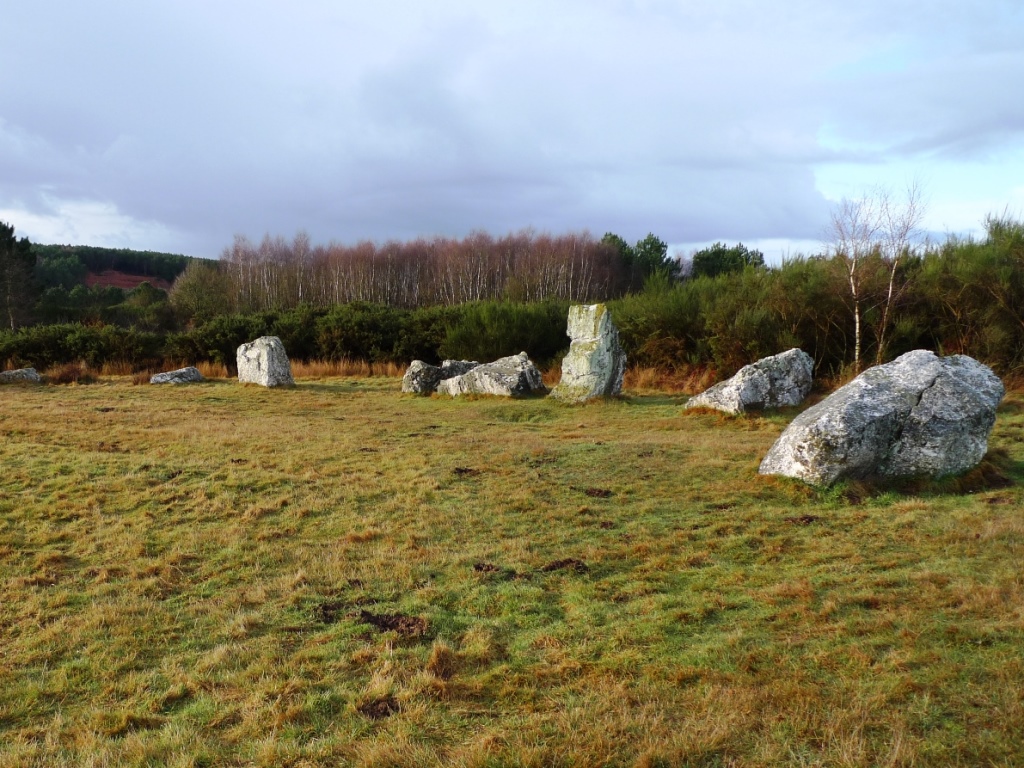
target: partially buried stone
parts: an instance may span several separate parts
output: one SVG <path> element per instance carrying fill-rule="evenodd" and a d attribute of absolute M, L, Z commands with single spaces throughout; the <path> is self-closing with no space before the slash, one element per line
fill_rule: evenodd
<path fill-rule="evenodd" d="M 740 369 L 732 378 L 715 385 L 690 399 L 686 404 L 687 408 L 703 407 L 736 414 L 752 410 L 759 410 L 798 405 L 806 398 L 811 389 L 813 377 L 813 359 L 797 347 L 776 355 L 767 357 Z"/>
<path fill-rule="evenodd" d="M 986 453 L 988 436 L 995 421 L 996 409 L 1006 391 L 1001 381 L 990 369 L 969 356 L 957 355 L 941 358 L 926 349 L 908 352 L 890 363 L 871 368 L 821 402 L 798 415 L 778 439 L 761 463 L 760 473 L 790 476 L 815 485 L 827 485 L 846 478 L 940 476 L 961 473 L 977 465 Z"/>
<path fill-rule="evenodd" d="M 267 387 L 290 386 L 294 385 L 290 367 L 290 363 L 281 340 L 275 336 L 265 336 L 238 347 L 236 357 L 239 382 L 258 384 Z"/>
<path fill-rule="evenodd" d="M 564 402 L 576 403 L 599 397 L 611 397 L 620 393 L 626 366 L 626 355 L 619 342 L 618 332 L 612 321 L 610 312 L 604 304 L 571 306 L 568 313 L 567 334 L 571 340 L 569 352 L 563 360 L 561 380 L 551 393 L 551 397 Z"/>
<path fill-rule="evenodd" d="M 484 394 L 509 397 L 514 396 L 522 396 L 544 390 L 541 373 L 529 359 L 526 352 L 503 358 L 490 363 L 479 365 L 464 374 L 443 380 L 437 385 L 437 392 L 454 397 L 467 394 Z"/>
<path fill-rule="evenodd" d="M 443 380 L 466 373 L 480 364 L 474 361 L 444 360 L 441 366 L 434 366 L 419 360 L 413 360 L 403 377 L 402 392 L 424 395 L 428 395 L 436 391 L 438 384 Z"/>
<path fill-rule="evenodd" d="M 22 368 L 0 372 L 0 384 L 15 383 L 41 383 L 41 378 L 37 371 L 33 368 Z"/>
<path fill-rule="evenodd" d="M 178 384 L 197 383 L 205 381 L 205 379 L 197 368 L 193 367 L 186 367 L 174 371 L 159 373 L 152 376 L 150 380 L 150 384 Z"/>

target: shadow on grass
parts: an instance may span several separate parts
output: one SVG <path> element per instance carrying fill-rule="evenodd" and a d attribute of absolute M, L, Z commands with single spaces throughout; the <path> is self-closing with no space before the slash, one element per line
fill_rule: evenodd
<path fill-rule="evenodd" d="M 1024 483 L 1024 462 L 1012 458 L 1005 449 L 997 448 L 989 451 L 978 465 L 964 473 L 936 478 L 926 477 L 900 478 L 870 478 L 842 481 L 829 489 L 829 495 L 838 495 L 852 504 L 858 504 L 870 498 L 888 493 L 896 493 L 908 496 L 952 496 L 967 495 L 1003 489 Z"/>

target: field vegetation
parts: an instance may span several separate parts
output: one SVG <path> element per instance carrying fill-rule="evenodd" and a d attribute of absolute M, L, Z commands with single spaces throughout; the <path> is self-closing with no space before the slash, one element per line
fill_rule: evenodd
<path fill-rule="evenodd" d="M 985 462 L 965 477 L 893 488 L 851 483 L 824 491 L 755 473 L 760 459 L 795 413 L 738 417 L 681 411 L 685 397 L 653 392 L 661 372 L 632 372 L 626 397 L 576 408 L 545 401 L 403 397 L 396 378 L 324 365 L 303 370 L 294 389 L 266 390 L 222 379 L 180 388 L 142 385 L 95 370 L 92 384 L 2 387 L 0 398 L 0 766 L 779 766 L 1010 766 L 1024 763 L 1024 497 L 1024 398 L 1010 395 L 1001 407 Z"/>

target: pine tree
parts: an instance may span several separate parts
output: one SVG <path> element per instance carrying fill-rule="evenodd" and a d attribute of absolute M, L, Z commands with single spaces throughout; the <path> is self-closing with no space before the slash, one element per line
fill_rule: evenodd
<path fill-rule="evenodd" d="M 4 222 L 0 222 L 0 307 L 4 324 L 9 326 L 12 330 L 29 322 L 37 297 L 37 292 L 34 277 L 35 258 L 28 238 L 16 239 L 14 227 Z"/>

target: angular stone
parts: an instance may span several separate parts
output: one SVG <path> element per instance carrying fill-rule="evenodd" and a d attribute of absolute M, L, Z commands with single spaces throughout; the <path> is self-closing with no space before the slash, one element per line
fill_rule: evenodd
<path fill-rule="evenodd" d="M 453 397 L 466 394 L 484 394 L 502 396 L 521 396 L 544 390 L 541 373 L 529 359 L 526 352 L 517 355 L 506 357 L 490 363 L 478 365 L 466 373 L 443 380 L 437 386 L 437 393 L 449 395 Z"/>
<path fill-rule="evenodd" d="M 193 367 L 186 367 L 180 369 L 168 372 L 164 372 L 153 375 L 150 380 L 150 384 L 163 384 L 167 383 L 174 384 L 196 383 L 206 381 L 197 368 Z"/>
<path fill-rule="evenodd" d="M 41 378 L 37 371 L 33 368 L 22 368 L 0 372 L 0 384 L 15 383 L 41 383 Z"/>
<path fill-rule="evenodd" d="M 714 409 L 733 414 L 739 414 L 752 410 L 759 410 L 798 405 L 806 398 L 811 389 L 813 378 L 813 359 L 797 347 L 776 355 L 767 357 L 742 368 L 731 378 L 713 386 L 688 401 L 685 408 L 701 407 Z"/>
<path fill-rule="evenodd" d="M 275 336 L 265 336 L 238 347 L 236 357 L 239 382 L 259 384 L 266 387 L 289 386 L 294 385 L 289 360 L 281 340 Z"/>
<path fill-rule="evenodd" d="M 571 340 L 569 352 L 563 360 L 561 379 L 551 393 L 551 397 L 565 402 L 576 403 L 599 397 L 611 397 L 620 393 L 626 365 L 626 355 L 619 342 L 618 332 L 612 321 L 610 312 L 604 304 L 571 306 L 568 313 L 567 334 Z"/>
<path fill-rule="evenodd" d="M 890 363 L 871 368 L 821 402 L 799 415 L 776 441 L 760 465 L 760 474 L 778 474 L 797 478 L 816 485 L 828 485 L 845 478 L 930 476 L 935 477 L 964 472 L 979 463 L 987 451 L 987 439 L 995 420 L 996 409 L 1006 391 L 1001 381 L 988 367 L 965 355 L 940 358 L 930 351 L 916 350 L 905 354 Z"/>
<path fill-rule="evenodd" d="M 410 365 L 403 377 L 402 392 L 426 395 L 435 392 L 439 383 L 443 380 L 466 373 L 480 364 L 474 361 L 445 360 L 440 367 L 431 365 L 419 360 L 415 360 Z"/>

